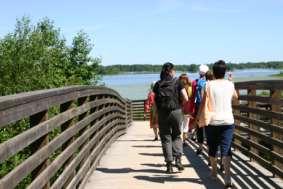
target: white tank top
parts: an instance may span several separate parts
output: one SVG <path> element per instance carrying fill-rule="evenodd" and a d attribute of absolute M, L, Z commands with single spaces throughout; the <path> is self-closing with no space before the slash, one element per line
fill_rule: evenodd
<path fill-rule="evenodd" d="M 232 109 L 232 100 L 233 94 L 235 90 L 234 84 L 230 81 L 223 79 L 217 79 L 219 80 L 214 80 L 207 83 L 207 87 L 209 87 L 209 93 L 211 106 L 212 116 L 209 124 L 212 125 L 227 125 L 234 124 L 234 119 Z"/>

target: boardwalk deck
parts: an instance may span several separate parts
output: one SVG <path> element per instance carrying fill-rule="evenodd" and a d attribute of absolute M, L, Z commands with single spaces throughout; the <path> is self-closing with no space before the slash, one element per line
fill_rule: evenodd
<path fill-rule="evenodd" d="M 200 157 L 195 155 L 194 151 L 195 145 L 192 143 L 184 148 L 183 164 L 185 165 L 185 169 L 182 173 L 178 173 L 175 167 L 174 174 L 170 175 L 164 173 L 166 168 L 164 162 L 162 154 L 160 141 L 152 142 L 153 134 L 147 125 L 147 122 L 135 122 L 128 130 L 127 134 L 119 138 L 104 155 L 99 165 L 90 178 L 85 188 L 88 189 L 123 189 L 127 188 L 136 189 L 148 188 L 161 189 L 171 189 L 175 188 L 182 189 L 186 189 L 190 188 L 197 189 L 201 189 L 205 188 L 212 189 L 224 188 L 220 176 L 218 181 L 214 181 L 209 178 L 209 170 L 206 159 L 207 153 Z M 263 169 L 253 162 L 247 162 L 248 158 L 236 152 L 234 154 L 232 166 L 233 179 L 237 188 L 282 188 L 283 184 L 282 180 L 273 178 L 271 173 Z"/>

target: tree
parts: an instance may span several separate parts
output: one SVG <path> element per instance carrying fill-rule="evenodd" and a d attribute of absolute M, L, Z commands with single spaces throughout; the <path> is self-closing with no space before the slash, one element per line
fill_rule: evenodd
<path fill-rule="evenodd" d="M 98 78 L 97 72 L 98 72 L 100 61 L 100 59 L 96 58 L 95 59 L 90 56 L 90 53 L 93 47 L 87 34 L 82 31 L 81 31 L 74 37 L 70 53 L 71 67 L 71 71 L 70 75 L 72 79 L 72 77 L 79 78 L 79 82 L 85 84 L 90 84 L 92 80 L 92 82 L 96 82 Z"/>
<path fill-rule="evenodd" d="M 46 18 L 33 25 L 28 17 L 24 17 L 17 21 L 14 31 L 6 35 L 0 42 L 0 96 L 26 91 L 41 89 L 58 87 L 67 85 L 80 84 L 88 84 L 95 83 L 99 79 L 98 75 L 100 59 L 91 57 L 90 53 L 93 47 L 87 34 L 80 32 L 74 37 L 72 46 L 68 47 L 64 38 L 60 33 L 59 29 L 55 27 L 53 22 Z"/>

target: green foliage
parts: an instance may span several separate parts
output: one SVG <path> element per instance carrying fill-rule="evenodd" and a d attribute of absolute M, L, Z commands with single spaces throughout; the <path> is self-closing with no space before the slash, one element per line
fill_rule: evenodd
<path fill-rule="evenodd" d="M 0 96 L 33 90 L 51 88 L 76 84 L 90 84 L 91 82 L 96 83 L 98 76 L 98 71 L 100 60 L 89 56 L 93 46 L 87 34 L 80 32 L 75 36 L 71 47 L 67 47 L 65 39 L 61 35 L 59 29 L 54 26 L 53 22 L 46 18 L 34 25 L 32 25 L 30 19 L 24 16 L 21 20 L 17 20 L 14 32 L 7 34 L 4 38 L 0 40 Z"/>
<path fill-rule="evenodd" d="M 283 72 L 278 73 L 280 74 L 276 74 L 272 75 L 273 77 L 282 78 L 283 78 Z"/>
<path fill-rule="evenodd" d="M 153 65 L 141 64 L 139 65 L 137 64 L 133 65 L 120 65 L 102 66 L 102 70 L 101 73 L 104 74 L 116 74 L 130 72 L 142 72 L 155 73 L 159 73 L 161 69 L 162 65 Z M 242 63 L 238 64 L 232 63 L 227 63 L 227 68 L 229 71 L 237 69 L 249 69 L 253 68 L 274 69 L 283 69 L 283 62 L 270 62 L 250 63 Z M 193 64 L 189 64 L 191 65 L 175 65 L 175 69 L 178 71 L 183 72 L 189 72 L 194 73 L 192 72 L 197 72 L 198 70 L 199 65 Z M 212 68 L 213 64 L 208 64 L 209 67 Z"/>
<path fill-rule="evenodd" d="M 17 20 L 14 31 L 0 38 L 0 96 L 41 89 L 45 89 L 78 84 L 95 84 L 99 78 L 100 65 L 100 59 L 89 56 L 93 46 L 88 35 L 81 31 L 73 38 L 72 46 L 68 46 L 65 39 L 61 34 L 59 29 L 55 27 L 53 22 L 46 18 L 33 25 L 28 17 L 23 17 L 22 19 Z M 31 147 L 29 146 L 6 160 L 0 164 L 0 179 L 31 155 Z M 28 118 L 0 129 L 0 144 L 27 130 L 30 126 Z M 25 188 L 31 181 L 31 175 L 29 175 L 19 183 L 16 188 Z M 60 134 L 60 129 L 56 129 L 49 134 L 49 139 L 51 140 Z M 54 107 L 49 110 L 49 117 L 53 116 L 59 112 L 59 107 Z M 54 158 L 59 154 L 55 154 L 50 159 Z"/>

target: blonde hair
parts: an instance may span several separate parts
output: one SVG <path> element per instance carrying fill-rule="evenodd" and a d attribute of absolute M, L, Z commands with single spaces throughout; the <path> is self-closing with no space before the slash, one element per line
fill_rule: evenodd
<path fill-rule="evenodd" d="M 208 71 L 207 71 L 205 75 L 206 79 L 206 80 L 211 81 L 209 80 L 214 80 L 214 76 L 212 71 L 210 70 Z"/>

